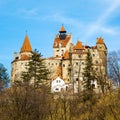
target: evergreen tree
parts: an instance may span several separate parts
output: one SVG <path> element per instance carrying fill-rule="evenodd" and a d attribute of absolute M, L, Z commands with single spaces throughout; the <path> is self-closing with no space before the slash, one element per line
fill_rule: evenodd
<path fill-rule="evenodd" d="M 94 87 L 93 82 L 95 79 L 95 71 L 93 69 L 92 57 L 89 48 L 87 53 L 86 60 L 86 65 L 84 69 L 83 76 L 84 74 L 83 81 L 83 86 L 85 95 L 84 96 L 85 101 L 86 100 L 90 100 L 91 96 L 92 98 L 93 93 L 93 89 Z"/>
<path fill-rule="evenodd" d="M 3 90 L 6 86 L 7 88 L 7 86 L 10 81 L 7 71 L 7 69 L 3 66 L 4 65 L 0 63 L 0 93 L 2 89 Z"/>
<path fill-rule="evenodd" d="M 33 84 L 35 88 L 37 87 L 47 80 L 48 80 L 48 78 L 49 72 L 44 63 L 44 59 L 42 57 L 41 53 L 35 49 L 34 53 L 33 51 L 31 58 L 30 56 L 30 60 L 26 66 L 27 71 L 22 73 L 22 76 L 23 82 L 28 83 L 28 84 L 31 83 Z"/>

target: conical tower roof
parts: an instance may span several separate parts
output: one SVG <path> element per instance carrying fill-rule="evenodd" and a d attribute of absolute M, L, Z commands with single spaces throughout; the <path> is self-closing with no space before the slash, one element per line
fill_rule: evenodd
<path fill-rule="evenodd" d="M 77 42 L 74 48 L 74 49 L 79 50 L 80 49 L 84 49 L 83 44 L 82 46 L 82 42 L 78 41 Z"/>
<path fill-rule="evenodd" d="M 101 38 L 97 38 L 97 42 L 95 43 L 100 44 L 104 44 L 104 42 L 103 38 L 99 37 Z"/>
<path fill-rule="evenodd" d="M 21 51 L 19 52 L 32 52 L 32 49 L 29 39 L 27 34 L 24 40 L 23 44 L 21 48 Z"/>
<path fill-rule="evenodd" d="M 66 33 L 66 31 L 63 24 L 61 28 L 59 31 L 61 33 Z"/>

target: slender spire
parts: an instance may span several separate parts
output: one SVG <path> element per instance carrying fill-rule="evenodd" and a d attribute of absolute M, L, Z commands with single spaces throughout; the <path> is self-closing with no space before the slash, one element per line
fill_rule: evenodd
<path fill-rule="evenodd" d="M 27 34 L 24 40 L 23 44 L 21 48 L 21 51 L 19 52 L 32 52 L 32 49 L 29 39 Z"/>
<path fill-rule="evenodd" d="M 63 24 L 62 25 L 62 26 L 60 30 L 58 31 L 61 33 L 66 33 L 66 31 Z"/>

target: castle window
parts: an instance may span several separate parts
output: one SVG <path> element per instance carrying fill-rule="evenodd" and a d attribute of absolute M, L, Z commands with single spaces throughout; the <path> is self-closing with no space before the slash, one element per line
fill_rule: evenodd
<path fill-rule="evenodd" d="M 78 81 L 78 78 L 76 78 L 76 81 Z"/>
<path fill-rule="evenodd" d="M 93 54 L 93 57 L 95 57 L 95 54 Z"/>
<path fill-rule="evenodd" d="M 78 58 L 81 58 L 81 55 L 78 55 Z"/>
<path fill-rule="evenodd" d="M 75 73 L 77 74 L 79 72 L 76 71 Z"/>
<path fill-rule="evenodd" d="M 82 62 L 82 65 L 84 65 L 84 62 Z"/>
<path fill-rule="evenodd" d="M 92 88 L 95 89 L 95 84 L 92 84 Z"/>
<path fill-rule="evenodd" d="M 57 88 L 54 90 L 59 91 L 59 89 Z"/>
<path fill-rule="evenodd" d="M 76 62 L 76 65 L 78 65 L 78 62 Z"/>
<path fill-rule="evenodd" d="M 65 64 L 63 64 L 63 67 L 65 67 Z"/>
<path fill-rule="evenodd" d="M 96 64 L 98 64 L 98 61 L 96 59 Z"/>

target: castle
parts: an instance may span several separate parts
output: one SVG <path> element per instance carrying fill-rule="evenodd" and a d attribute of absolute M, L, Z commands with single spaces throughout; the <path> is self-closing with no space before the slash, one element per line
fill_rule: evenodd
<path fill-rule="evenodd" d="M 72 34 L 68 34 L 63 25 L 62 25 L 61 29 L 60 29 L 58 34 L 55 37 L 53 45 L 53 56 L 49 58 L 45 58 L 45 62 L 46 66 L 50 71 L 51 72 L 50 79 L 53 80 L 57 78 L 58 76 L 65 81 L 66 84 L 73 84 L 78 85 L 78 82 L 82 83 L 83 77 L 83 68 L 85 67 L 86 57 L 88 50 L 89 50 L 92 56 L 93 64 L 94 68 L 97 73 L 100 73 L 102 70 L 102 77 L 103 75 L 106 79 L 107 77 L 107 48 L 105 44 L 103 39 L 101 37 L 96 39 L 96 45 L 94 46 L 83 45 L 81 41 L 78 40 L 76 44 L 74 45 L 72 42 Z M 22 71 L 25 71 L 25 65 L 29 62 L 29 58 L 32 54 L 32 48 L 27 34 L 24 40 L 24 42 L 19 53 L 20 54 L 14 53 L 14 59 L 11 64 L 12 64 L 12 68 L 11 75 L 12 82 L 19 79 Z"/>

